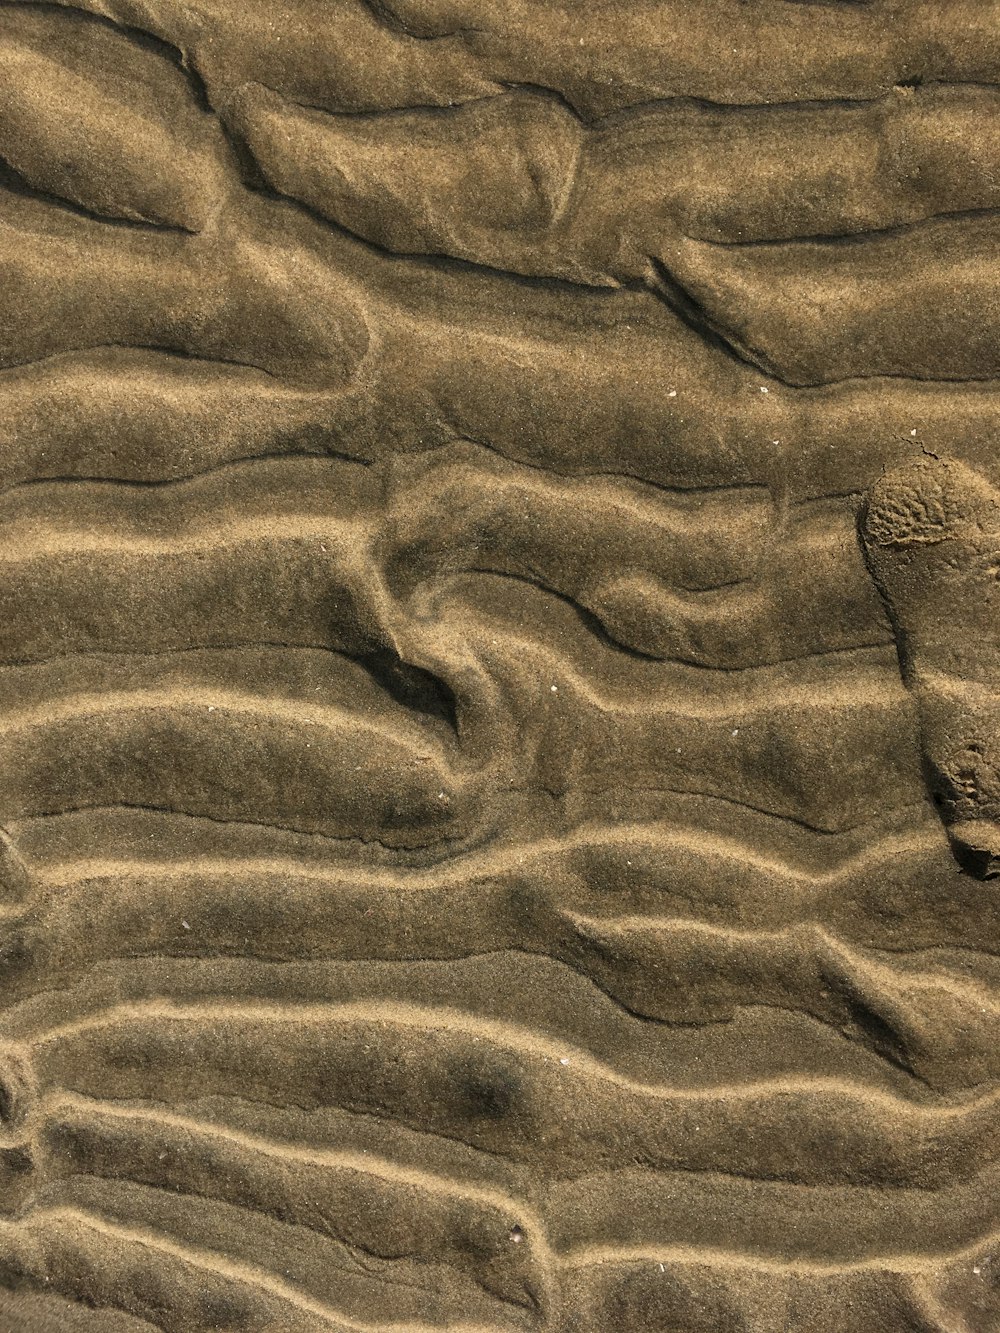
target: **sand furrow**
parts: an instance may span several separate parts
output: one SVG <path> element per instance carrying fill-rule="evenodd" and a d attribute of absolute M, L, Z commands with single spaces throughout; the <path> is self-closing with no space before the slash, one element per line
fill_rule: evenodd
<path fill-rule="evenodd" d="M 993 1308 L 990 1244 L 915 1265 L 890 1261 L 870 1265 L 811 1267 L 739 1260 L 724 1252 L 677 1247 L 621 1249 L 597 1247 L 581 1253 L 566 1274 L 572 1293 L 566 1304 L 582 1312 L 567 1327 L 597 1333 L 616 1322 L 651 1328 L 675 1326 L 696 1333 L 712 1333 L 723 1328 L 779 1333 L 789 1326 L 818 1327 L 844 1333 L 868 1333 L 873 1318 L 884 1333 L 909 1333 L 910 1329 L 972 1333 Z"/>
<path fill-rule="evenodd" d="M 347 771 L 376 773 L 381 743 L 398 758 L 376 786 L 387 803 L 379 817 L 401 830 L 421 817 L 440 830 L 501 814 L 520 793 L 548 803 L 595 799 L 607 789 L 612 765 L 629 756 L 633 791 L 709 795 L 832 833 L 865 821 L 865 799 L 877 791 L 880 810 L 895 811 L 922 799 L 909 699 L 887 665 L 863 663 L 831 682 L 814 661 L 795 669 L 763 668 L 756 675 L 722 673 L 711 693 L 677 669 L 624 659 L 610 679 L 584 675 L 567 653 L 553 654 L 541 640 L 466 613 L 460 599 L 447 599 L 450 634 L 427 640 L 418 619 L 394 625 L 395 651 L 366 665 L 324 651 L 220 650 L 147 656 L 74 656 L 2 671 L 0 693 L 6 710 L 0 742 L 16 774 L 0 812 L 5 820 L 81 807 L 129 803 L 233 820 L 259 820 L 315 832 L 350 833 L 342 818 L 321 816 Z M 269 788 L 267 756 L 295 755 L 299 786 L 282 793 Z M 593 635 L 566 609 L 565 649 L 577 635 L 582 658 L 593 657 Z M 142 750 L 142 785 L 122 786 L 122 763 Z M 806 757 L 820 752 L 830 779 L 821 789 L 809 777 Z M 386 721 L 376 727 L 349 711 L 360 700 L 373 702 Z M 220 765 L 242 752 L 238 775 L 222 783 Z M 51 743 L 64 750 L 57 773 L 46 758 Z M 768 765 L 776 745 L 784 757 L 780 772 Z M 476 796 L 484 804 L 478 818 L 467 801 Z M 360 812 L 370 798 L 366 791 L 350 808 Z M 305 800 L 300 820 L 291 815 L 292 803 Z M 786 731 L 789 715 L 799 718 L 795 734 Z M 853 788 L 836 780 L 849 772 Z"/>
<path fill-rule="evenodd" d="M 0 428 L 3 452 L 2 486 L 37 478 L 105 478 L 147 482 L 198 475 L 227 462 L 256 457 L 332 453 L 365 461 L 447 445 L 464 436 L 501 456 L 561 475 L 607 474 L 612 457 L 617 473 L 656 485 L 698 490 L 726 485 L 768 486 L 792 499 L 863 492 L 876 469 L 934 447 L 980 466 L 991 458 L 997 390 L 992 384 L 926 383 L 874 378 L 816 390 L 791 390 L 761 374 L 744 376 L 732 393 L 719 367 L 713 370 L 693 340 L 654 360 L 622 347 L 620 363 L 639 362 L 656 391 L 607 363 L 607 340 L 625 339 L 627 329 L 605 335 L 601 351 L 606 392 L 629 394 L 627 421 L 601 411 L 599 385 L 575 369 L 587 429 L 574 414 L 559 415 L 559 430 L 539 430 L 538 411 L 560 414 L 556 389 L 561 362 L 550 347 L 523 344 L 517 361 L 477 358 L 475 373 L 490 391 L 474 401 L 446 366 L 477 350 L 439 326 L 434 335 L 449 351 L 444 363 L 423 357 L 418 343 L 399 351 L 410 369 L 401 376 L 391 343 L 384 343 L 381 369 L 369 365 L 375 385 L 393 385 L 392 393 L 297 387 L 250 368 L 123 346 L 61 355 L 0 373 L 8 413 Z M 410 383 L 415 363 L 426 371 L 432 404 Z M 203 413 L 216 424 L 210 433 L 199 422 Z"/>
<path fill-rule="evenodd" d="M 856 376 L 894 375 L 943 380 L 993 379 L 997 377 L 996 270 L 993 262 L 1000 226 L 996 215 L 930 221 L 914 228 L 867 237 L 819 238 L 754 246 L 720 246 L 684 241 L 669 244 L 662 252 L 670 271 L 715 330 L 720 330 L 754 362 L 792 384 L 815 385 Z M 775 304 L 775 294 L 792 284 L 798 295 L 792 314 Z M 931 323 L 922 315 L 929 307 L 936 312 Z"/>
<path fill-rule="evenodd" d="M 937 1192 L 771 1183 L 703 1173 L 659 1175 L 630 1170 L 559 1185 L 549 1196 L 545 1229 L 524 1204 L 466 1189 L 457 1196 L 465 1216 L 442 1215 L 425 1177 L 419 1181 L 425 1216 L 406 1230 L 406 1199 L 391 1203 L 383 1191 L 405 1174 L 362 1156 L 331 1171 L 328 1154 L 304 1151 L 144 1108 L 114 1109 L 77 1100 L 56 1105 L 34 1149 L 36 1167 L 47 1174 L 26 1222 L 38 1212 L 71 1207 L 95 1211 L 120 1226 L 205 1236 L 233 1259 L 243 1247 L 279 1233 L 267 1216 L 317 1232 L 325 1248 L 325 1278 L 299 1254 L 296 1277 L 304 1288 L 325 1287 L 345 1304 L 358 1299 L 357 1282 L 338 1250 L 344 1243 L 370 1256 L 361 1283 L 370 1308 L 378 1307 L 379 1263 L 402 1265 L 422 1251 L 434 1265 L 477 1266 L 483 1286 L 508 1302 L 552 1315 L 572 1276 L 599 1262 L 611 1268 L 648 1257 L 676 1268 L 686 1262 L 732 1270 L 757 1270 L 803 1281 L 889 1272 L 933 1276 L 992 1244 L 992 1170 L 965 1186 Z M 242 1184 L 254 1192 L 259 1219 L 237 1218 L 221 1202 Z M 731 1250 L 719 1253 L 710 1219 L 720 1207 L 732 1218 Z M 473 1309 L 476 1301 L 452 1276 L 443 1278 L 447 1297 Z M 440 1249 L 455 1227 L 471 1227 L 468 1249 Z M 198 1165 L 209 1160 L 208 1203 Z M 309 1188 L 294 1170 L 310 1163 Z M 203 1200 L 196 1216 L 190 1188 Z"/>
<path fill-rule="evenodd" d="M 442 981 L 473 1012 L 488 1012 L 493 1002 L 473 972 L 446 965 L 509 951 L 512 975 L 523 971 L 526 986 L 543 959 L 559 960 L 547 984 L 558 992 L 577 976 L 593 984 L 630 1014 L 674 1025 L 721 1024 L 757 1007 L 811 1018 L 933 1087 L 951 1092 L 997 1079 L 992 1039 L 998 963 L 980 950 L 978 927 L 935 936 L 936 951 L 906 941 L 918 932 L 908 923 L 894 930 L 886 923 L 885 897 L 873 901 L 857 860 L 821 877 L 782 868 L 790 889 L 784 912 L 793 920 L 768 931 L 738 924 L 755 913 L 754 877 L 777 918 L 776 866 L 751 874 L 749 853 L 735 846 L 731 873 L 740 887 L 727 902 L 719 893 L 717 857 L 702 854 L 700 871 L 715 888 L 715 903 L 704 919 L 649 914 L 655 892 L 637 830 L 626 830 L 615 871 L 635 884 L 628 898 L 647 913 L 623 918 L 608 913 L 607 866 L 592 885 L 569 849 L 513 848 L 516 870 L 466 857 L 458 873 L 370 871 L 354 876 L 333 867 L 307 874 L 293 863 L 216 862 L 55 868 L 20 907 L 6 909 L 4 987 L 8 1000 L 38 994 L 115 960 L 147 959 L 162 983 L 177 988 L 196 960 L 231 961 L 228 985 L 258 984 L 276 964 L 296 964 L 307 985 L 313 975 L 359 984 L 352 964 L 385 960 L 383 983 L 406 988 L 409 975 L 431 982 L 436 970 L 418 964 L 436 956 Z M 882 889 L 885 862 L 912 847 L 924 868 L 929 837 L 890 840 L 869 875 Z M 547 866 L 554 885 L 525 911 L 527 889 L 540 866 Z M 698 883 L 697 841 L 692 838 L 685 861 L 689 884 Z M 265 965 L 259 973 L 240 968 L 240 958 Z M 900 890 L 920 891 L 914 881 L 903 872 Z M 654 835 L 651 846 L 662 854 L 669 842 Z M 660 902 L 671 897 L 663 874 Z M 127 985 L 128 968 L 114 984 Z"/>
<path fill-rule="evenodd" d="M 355 1319 L 319 1301 L 258 1264 L 240 1262 L 149 1229 L 119 1225 L 85 1209 L 40 1207 L 20 1222 L 0 1223 L 10 1254 L 8 1265 L 29 1279 L 100 1307 L 121 1308 L 155 1320 L 168 1319 L 170 1329 L 191 1330 L 237 1321 L 240 1327 L 265 1333 L 276 1326 L 291 1333 L 328 1329 L 336 1333 L 359 1333 L 395 1327 L 406 1333 L 428 1333 L 436 1326 L 420 1320 L 377 1325 Z M 462 1320 L 452 1325 L 459 1333 L 486 1333 L 490 1326 Z"/>
<path fill-rule="evenodd" d="M 708 11 L 700 4 L 645 0 L 623 17 L 611 3 L 573 3 L 554 21 L 544 7 L 522 0 L 487 6 L 480 0 L 454 0 L 446 5 L 407 0 L 373 6 L 338 4 L 327 27 L 316 25 L 313 0 L 296 0 L 277 11 L 270 0 L 256 0 L 237 15 L 221 0 L 203 5 L 197 16 L 155 0 L 59 0 L 62 4 L 109 16 L 126 27 L 140 27 L 183 50 L 216 103 L 247 80 L 259 80 L 306 104 L 349 110 L 448 104 L 498 90 L 505 83 L 554 88 L 584 115 L 597 116 L 639 102 L 681 96 L 738 104 L 872 97 L 903 81 L 999 81 L 1000 59 L 989 5 L 961 0 L 942 12 L 919 3 L 800 5 L 791 0 L 768 0 L 749 11 L 736 0 L 717 0 Z M 272 40 L 277 19 L 282 42 Z"/>
<path fill-rule="evenodd" d="M 6 910 L 41 914 L 49 949 L 99 949 L 130 934 L 129 919 L 149 919 L 159 903 L 211 908 L 217 898 L 222 904 L 202 923 L 214 950 L 238 947 L 241 905 L 257 914 L 255 929 L 262 956 L 291 956 L 280 912 L 289 912 L 295 946 L 315 956 L 323 943 L 338 956 L 363 956 L 372 943 L 364 933 L 353 943 L 346 923 L 367 905 L 380 920 L 398 920 L 401 941 L 412 937 L 414 958 L 431 943 L 420 927 L 434 932 L 446 918 L 474 950 L 503 942 L 515 919 L 525 938 L 559 913 L 577 909 L 600 919 L 628 912 L 780 934 L 814 920 L 861 947 L 898 951 L 944 948 L 989 950 L 994 928 L 993 906 L 956 877 L 952 912 L 944 914 L 929 892 L 948 870 L 947 842 L 931 809 L 918 808 L 898 827 L 867 826 L 842 835 L 817 835 L 745 811 L 737 837 L 732 812 L 722 803 L 695 799 L 682 820 L 584 824 L 570 831 L 463 851 L 421 867 L 338 856 L 329 842 L 285 833 L 280 851 L 270 850 L 280 837 L 255 827 L 153 813 L 119 817 L 101 812 L 18 822 L 8 853 L 18 873 L 5 889 Z M 108 916 L 85 941 L 85 925 L 97 902 L 105 902 Z M 534 914 L 524 916 L 524 898 L 534 883 Z M 385 935 L 386 957 L 408 957 Z M 314 935 L 304 934 L 312 913 L 318 913 Z M 98 839 L 106 855 L 95 860 L 91 848 Z M 342 921 L 335 940 L 331 935 L 335 915 Z"/>
<path fill-rule="evenodd" d="M 748 932 L 680 920 L 582 918 L 567 912 L 577 937 L 564 956 L 573 961 L 583 955 L 582 970 L 633 1012 L 671 1022 L 726 1021 L 741 1006 L 757 1004 L 805 1012 L 833 1026 L 938 1089 L 983 1086 L 1000 1076 L 1000 1066 L 994 1067 L 992 1047 L 997 1013 L 993 989 L 998 978 L 992 966 L 977 980 L 964 970 L 950 971 L 925 959 L 857 953 L 814 925 L 773 933 Z"/>
<path fill-rule="evenodd" d="M 46 201 L 9 193 L 0 198 L 0 259 L 12 302 L 0 322 L 0 368 L 11 369 L 75 352 L 94 352 L 117 347 L 157 350 L 212 364 L 243 366 L 295 386 L 318 382 L 329 388 L 345 383 L 365 356 L 369 333 L 350 280 L 291 241 L 276 247 L 273 226 L 266 237 L 252 211 L 226 209 L 201 237 L 139 228 L 125 230 L 54 208 Z M 90 318 L 82 324 L 73 314 L 86 299 Z M 243 289 L 242 273 L 257 271 L 251 292 Z M 96 289 L 102 299 L 89 299 Z M 323 303 L 313 299 L 322 290 Z"/>
<path fill-rule="evenodd" d="M 503 1303 L 531 1308 L 547 1299 L 549 1255 L 541 1226 L 528 1204 L 511 1196 L 426 1172 L 403 1169 L 396 1162 L 366 1152 L 348 1153 L 281 1143 L 259 1135 L 248 1135 L 148 1107 L 130 1107 L 68 1099 L 49 1107 L 31 1151 L 37 1177 L 33 1188 L 53 1198 L 82 1176 L 109 1182 L 100 1192 L 107 1209 L 115 1209 L 115 1181 L 149 1187 L 135 1193 L 138 1206 L 162 1190 L 207 1198 L 314 1232 L 335 1251 L 346 1246 L 390 1267 L 394 1261 L 409 1269 L 420 1262 L 454 1269 Z M 452 1299 L 469 1302 L 470 1293 L 459 1285 Z M 406 1281 L 401 1273 L 389 1281 Z"/>
<path fill-rule="evenodd" d="M 444 836 L 464 803 L 462 777 L 453 773 L 439 743 L 406 716 L 361 720 L 349 709 L 267 698 L 217 685 L 215 689 L 165 688 L 85 693 L 6 716 L 0 750 L 13 778 L 6 791 L 5 818 L 92 805 L 132 804 L 232 820 L 248 819 L 335 835 L 378 838 L 403 844 Z M 276 789 L 265 764 L 267 760 L 293 766 L 296 778 Z M 362 786 L 353 787 L 347 774 L 363 774 Z M 231 769 L 238 754 L 238 779 Z M 146 775 L 137 783 L 137 767 Z"/>
<path fill-rule="evenodd" d="M 510 948 L 440 960 L 273 960 L 184 952 L 182 947 L 173 954 L 100 960 L 80 969 L 68 968 L 58 983 L 10 1001 L 4 1029 L 11 1042 L 30 1042 L 72 1012 L 78 1019 L 101 1014 L 110 1002 L 153 1003 L 166 992 L 187 1004 L 213 1003 L 222 994 L 249 1002 L 265 999 L 306 1004 L 378 999 L 410 1006 L 443 1006 L 464 1012 L 473 1019 L 514 1025 L 520 1020 L 516 996 L 528 991 L 536 995 L 531 1028 L 537 1037 L 569 1044 L 635 1080 L 657 1080 L 668 1067 L 673 1087 L 704 1090 L 707 1077 L 713 1086 L 736 1086 L 745 1078 L 750 1051 L 758 1078 L 777 1081 L 791 1077 L 846 1080 L 885 1093 L 925 1101 L 932 1095 L 926 1083 L 861 1040 L 848 1040 L 842 1030 L 801 1010 L 752 1006 L 735 1009 L 727 1022 L 671 1024 L 650 1020 L 626 1008 L 579 969 L 542 953 Z M 947 1099 L 967 1094 L 958 1083 L 934 1093 Z M 179 919 L 176 933 L 190 939 L 196 928 Z M 499 990 L 488 989 L 493 978 Z"/>
<path fill-rule="evenodd" d="M 13 175 L 6 185 L 25 185 L 54 200 L 102 218 L 193 231 L 204 229 L 225 188 L 222 172 L 222 137 L 216 124 L 195 102 L 183 73 L 159 55 L 130 41 L 112 26 L 42 6 L 5 6 L 0 43 L 0 68 L 4 78 L 0 95 L 0 156 Z"/>
<path fill-rule="evenodd" d="M 594 620 L 595 632 L 634 652 L 729 669 L 888 641 L 889 629 L 858 550 L 850 503 L 782 519 L 763 487 L 666 495 L 622 478 L 547 479 L 542 471 L 504 461 L 478 446 L 466 444 L 368 469 L 324 458 L 246 460 L 191 481 L 150 485 L 44 481 L 12 488 L 0 501 L 5 531 L 0 553 L 5 576 L 4 617 L 10 660 L 77 651 L 165 650 L 206 645 L 267 643 L 371 650 L 391 636 L 390 597 L 402 608 L 427 584 L 466 572 L 517 578 L 568 601 Z M 466 502 L 470 491 L 483 495 L 479 506 Z M 808 565 L 808 583 L 795 575 Z"/>
<path fill-rule="evenodd" d="M 555 1254 L 566 1267 L 582 1266 L 600 1250 L 615 1263 L 615 1248 L 655 1251 L 712 1249 L 719 1214 L 726 1216 L 731 1228 L 730 1262 L 821 1272 L 884 1266 L 901 1271 L 934 1268 L 958 1252 L 985 1249 L 995 1241 L 995 1216 L 990 1192 L 995 1188 L 992 1169 L 969 1187 L 931 1191 L 793 1185 L 703 1174 L 657 1174 L 636 1170 L 587 1178 L 559 1186 L 552 1194 L 547 1220 Z"/>
<path fill-rule="evenodd" d="M 511 1304 L 538 1304 L 545 1299 L 553 1265 L 600 1245 L 610 1250 L 619 1236 L 638 1247 L 710 1245 L 714 1229 L 704 1214 L 722 1207 L 733 1217 L 733 1252 L 779 1262 L 831 1268 L 887 1259 L 902 1267 L 989 1241 L 996 1166 L 961 1185 L 932 1191 L 902 1188 L 883 1192 L 868 1186 L 797 1185 L 707 1172 L 657 1174 L 631 1169 L 564 1182 L 548 1193 L 543 1220 L 525 1200 L 424 1172 L 412 1172 L 365 1152 L 352 1155 L 235 1132 L 226 1127 L 140 1105 L 123 1106 L 64 1096 L 48 1105 L 31 1150 L 37 1189 L 57 1193 L 48 1183 L 88 1176 L 110 1184 L 100 1195 L 113 1208 L 115 1180 L 144 1186 L 134 1197 L 152 1199 L 154 1188 L 210 1197 L 314 1230 L 334 1244 L 349 1244 L 386 1260 L 422 1257 L 475 1273 L 484 1287 Z"/>
<path fill-rule="evenodd" d="M 222 1096 L 308 1110 L 329 1107 L 392 1121 L 565 1177 L 639 1164 L 651 1170 L 717 1171 L 792 1182 L 941 1188 L 972 1177 L 992 1161 L 998 1113 L 997 1092 L 955 1102 L 925 1104 L 845 1078 L 742 1080 L 727 1086 L 672 1088 L 662 1082 L 637 1081 L 571 1045 L 509 1022 L 480 1018 L 446 1007 L 391 1003 L 171 1003 L 148 1001 L 89 1014 L 5 1049 L 6 1135 L 9 1144 L 23 1145 L 48 1093 L 64 1089 L 87 1097 L 187 1101 L 193 1097 Z M 825 1162 L 808 1153 L 807 1143 L 835 1131 L 839 1153 Z"/>
<path fill-rule="evenodd" d="M 995 183 L 995 126 L 1000 106 L 995 88 L 969 86 L 898 87 L 871 102 L 725 109 L 696 102 L 655 104 L 586 129 L 565 101 L 537 90 L 521 89 L 447 108 L 332 116 L 290 103 L 260 84 L 247 84 L 224 106 L 225 121 L 247 147 L 269 186 L 373 243 L 403 254 L 436 253 L 515 272 L 604 285 L 645 278 L 649 260 L 683 234 L 709 241 L 762 241 L 865 232 L 925 220 L 945 212 L 995 208 L 1000 201 Z"/>

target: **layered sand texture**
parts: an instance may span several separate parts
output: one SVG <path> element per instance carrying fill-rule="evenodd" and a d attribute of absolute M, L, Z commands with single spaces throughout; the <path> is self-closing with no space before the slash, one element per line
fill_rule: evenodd
<path fill-rule="evenodd" d="M 1000 479 L 1000 16 L 995 0 L 284 0 L 4 0 L 0 19 L 0 1332 L 35 1333 L 997 1333 L 1000 1315 Z"/>

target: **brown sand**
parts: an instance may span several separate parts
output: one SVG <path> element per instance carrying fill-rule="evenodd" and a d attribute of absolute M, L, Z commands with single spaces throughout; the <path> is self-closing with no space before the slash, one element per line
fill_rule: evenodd
<path fill-rule="evenodd" d="M 0 912 L 0 1333 L 403 1333 L 997 1333 L 1000 1325 L 1000 836 L 1000 17 L 994 0 L 285 0 L 14 0 L 0 5 L 0 459 Z"/>

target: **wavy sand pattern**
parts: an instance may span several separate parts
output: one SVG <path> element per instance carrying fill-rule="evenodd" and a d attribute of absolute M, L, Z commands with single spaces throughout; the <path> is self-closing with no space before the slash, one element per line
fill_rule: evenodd
<path fill-rule="evenodd" d="M 992 0 L 635 0 L 244 0 L 8 0 L 0 6 L 0 772 L 0 1329 L 124 1333 L 991 1333 L 1000 1328 L 1000 806 L 1000 23 Z"/>

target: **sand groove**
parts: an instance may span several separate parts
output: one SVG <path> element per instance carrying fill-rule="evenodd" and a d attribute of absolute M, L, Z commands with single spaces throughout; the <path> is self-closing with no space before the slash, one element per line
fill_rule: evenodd
<path fill-rule="evenodd" d="M 996 637 L 1000 26 L 985 2 L 606 0 L 247 0 L 5 0 L 0 10 L 0 843 L 0 1328 L 179 1333 L 492 1333 L 533 1329 L 562 1333 L 987 1333 L 1000 1325 L 1000 942 L 995 870 Z"/>

